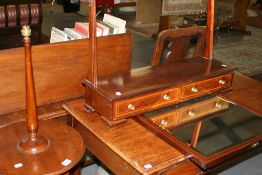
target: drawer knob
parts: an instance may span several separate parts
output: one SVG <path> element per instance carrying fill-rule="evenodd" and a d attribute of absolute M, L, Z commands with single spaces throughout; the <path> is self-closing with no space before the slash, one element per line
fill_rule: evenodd
<path fill-rule="evenodd" d="M 219 79 L 219 84 L 222 85 L 226 84 L 225 83 L 225 80 L 221 79 L 220 81 Z"/>
<path fill-rule="evenodd" d="M 163 127 L 164 127 L 168 125 L 168 123 L 167 119 L 163 119 L 162 121 L 161 119 L 160 126 Z"/>
<path fill-rule="evenodd" d="M 198 88 L 197 87 L 193 87 L 192 86 L 191 91 L 194 93 L 198 92 Z"/>
<path fill-rule="evenodd" d="M 168 95 L 164 95 L 163 98 L 163 100 L 168 101 L 172 98 Z"/>
<path fill-rule="evenodd" d="M 128 109 L 134 111 L 136 109 L 134 105 L 132 104 L 128 104 Z"/>
<path fill-rule="evenodd" d="M 215 106 L 218 108 L 221 108 L 222 107 L 222 103 L 220 102 L 216 102 Z"/>
<path fill-rule="evenodd" d="M 254 148 L 258 146 L 259 144 L 259 142 L 257 142 L 253 144 L 252 143 L 251 147 Z"/>
<path fill-rule="evenodd" d="M 189 111 L 188 114 L 190 117 L 194 117 L 196 115 L 194 111 Z"/>

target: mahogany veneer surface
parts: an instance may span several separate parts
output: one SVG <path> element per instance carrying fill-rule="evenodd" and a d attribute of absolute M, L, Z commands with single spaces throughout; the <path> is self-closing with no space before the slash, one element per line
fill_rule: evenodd
<path fill-rule="evenodd" d="M 239 74 L 235 74 L 234 77 L 233 86 L 233 90 L 227 93 L 218 94 L 221 96 L 233 101 L 238 104 L 242 106 L 244 106 L 257 113 L 262 115 L 262 83 L 259 82 L 253 79 Z"/>
<path fill-rule="evenodd" d="M 89 69 L 90 56 L 88 52 L 89 44 L 88 39 L 81 40 L 32 46 L 32 58 L 36 91 L 37 103 L 38 105 L 42 105 L 66 99 L 80 96 L 84 94 L 84 90 L 81 83 L 88 73 Z M 0 97 L 0 114 L 3 114 L 19 110 L 25 108 L 25 80 L 24 73 L 25 69 L 24 62 L 24 48 L 17 48 L 15 49 L 8 49 L 0 52 L 0 82 L 1 86 Z M 116 35 L 101 37 L 98 38 L 97 46 L 98 54 L 98 76 L 106 75 L 118 72 L 122 72 L 130 69 L 130 65 L 132 46 L 132 39 L 131 34 Z"/>
<path fill-rule="evenodd" d="M 112 128 L 110 127 L 102 121 L 97 113 L 89 113 L 84 110 L 84 100 L 77 100 L 65 104 L 64 108 L 79 122 L 98 139 L 100 140 L 116 154 L 122 157 L 125 161 L 142 174 L 150 174 L 175 164 L 187 158 L 186 156 L 156 136 L 134 120 L 130 118 L 126 122 Z M 102 161 L 107 159 L 105 154 L 103 157 L 99 157 L 104 164 L 108 165 L 107 163 Z M 96 145 L 91 145 L 91 148 L 87 147 L 89 149 L 93 150 Z M 98 153 L 102 151 L 102 147 Z M 88 142 L 87 145 L 90 145 Z"/>
<path fill-rule="evenodd" d="M 17 148 L 17 144 L 19 139 L 23 136 L 27 134 L 26 126 L 26 122 L 19 122 L 5 127 L 0 129 L 0 148 L 1 152 L 0 157 L 0 174 L 13 174 L 28 175 L 51 174 L 49 175 L 61 174 L 67 172 L 79 162 L 83 155 L 85 150 L 85 146 L 82 138 L 80 134 L 74 129 L 64 124 L 63 124 L 49 120 L 47 121 L 40 121 L 39 130 L 39 134 L 40 134 L 48 138 L 50 142 L 50 145 L 48 149 L 35 155 L 29 154 L 24 154 L 20 152 Z M 67 159 L 71 161 L 66 167 L 61 163 Z M 16 164 L 23 165 L 20 167 L 15 168 Z"/>
<path fill-rule="evenodd" d="M 38 114 L 39 114 L 38 118 L 43 120 L 56 118 L 58 120 L 66 124 L 67 123 L 69 122 L 67 117 L 70 115 L 62 108 L 62 103 L 63 105 L 64 101 L 60 101 L 58 102 L 52 103 L 38 107 Z M 26 110 L 19 110 L 21 111 L 16 111 L 14 112 L 1 115 L 0 116 L 0 128 L 7 126 L 14 123 L 22 121 L 26 121 Z M 73 98 L 75 99 L 71 99 L 71 100 L 75 100 L 78 98 Z M 69 101 L 70 101 L 70 99 L 66 100 Z"/>
<path fill-rule="evenodd" d="M 108 75 L 98 79 L 98 84 L 95 91 L 97 91 L 108 100 L 112 101 L 123 98 L 143 94 L 150 91 L 162 89 L 167 87 L 176 86 L 183 84 L 202 80 L 208 78 L 227 73 L 231 72 L 234 70 L 231 66 L 224 67 L 225 64 L 221 62 L 214 59 L 210 65 L 207 59 L 199 57 L 199 58 L 188 59 L 180 62 L 173 63 L 154 66 L 150 66 L 136 69 L 132 69 L 130 72 L 117 74 Z M 122 94 L 117 96 L 116 92 L 120 92 Z"/>

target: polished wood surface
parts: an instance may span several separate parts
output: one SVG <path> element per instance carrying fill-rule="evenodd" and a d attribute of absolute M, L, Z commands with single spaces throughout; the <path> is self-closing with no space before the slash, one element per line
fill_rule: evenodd
<path fill-rule="evenodd" d="M 141 157 L 150 157 L 149 154 L 152 154 L 153 145 L 146 147 L 149 149 L 146 154 L 139 151 L 137 149 L 145 147 L 135 142 L 142 142 L 146 141 L 145 146 L 151 142 L 155 142 L 155 136 L 157 139 L 159 135 L 155 135 L 150 139 L 143 138 L 150 132 L 137 123 L 137 119 L 127 119 L 127 122 L 115 127 L 111 128 L 102 122 L 99 118 L 100 116 L 95 113 L 85 113 L 82 108 L 84 101 L 82 100 L 78 101 L 74 101 L 64 106 L 73 116 L 76 120 L 74 123 L 75 127 L 84 137 L 87 144 L 87 148 L 93 153 L 110 169 L 117 174 L 136 174 L 139 172 L 143 174 L 134 163 L 136 159 L 141 160 Z M 236 74 L 233 83 L 233 90 L 227 93 L 220 94 L 220 96 L 226 97 L 230 100 L 232 100 L 262 114 L 261 105 L 261 101 L 262 93 L 261 95 L 262 84 L 252 79 Z M 176 166 L 179 165 L 175 163 L 171 165 L 162 172 L 173 174 L 182 172 L 189 173 L 188 169 L 182 168 L 184 166 Z M 237 155 L 231 151 L 223 154 L 228 154 L 231 158 Z M 209 159 L 211 164 L 215 163 L 213 159 Z M 163 139 L 168 143 L 172 145 L 170 141 Z M 155 149 L 158 151 L 163 151 L 163 149 Z M 194 174 L 195 170 L 191 170 L 192 174 Z M 220 162 L 215 162 L 218 163 L 223 163 L 224 159 Z M 158 157 L 157 153 L 154 157 Z M 137 141 L 141 139 L 144 141 Z M 251 90 L 250 87 L 254 87 Z M 108 152 L 108 156 L 104 156 L 107 154 Z M 114 163 L 115 160 L 118 163 Z M 188 163 L 192 165 L 192 162 Z M 191 165 L 189 167 L 194 168 Z"/>
<path fill-rule="evenodd" d="M 180 163 L 179 164 L 169 168 L 168 170 L 164 171 L 163 171 L 162 175 L 200 175 L 205 174 L 200 168 L 190 161 L 189 160 L 185 160 L 187 161 L 184 161 Z"/>
<path fill-rule="evenodd" d="M 87 48 L 89 48 L 90 60 L 90 64 L 88 70 L 89 70 L 87 75 L 88 79 L 95 87 L 97 86 L 98 70 L 97 50 L 97 40 L 96 33 L 97 29 L 96 20 L 96 2 L 95 0 L 91 0 L 89 3 L 89 15 L 88 17 L 89 21 L 90 47 Z"/>
<path fill-rule="evenodd" d="M 17 140 L 27 133 L 26 128 L 26 122 L 19 122 L 5 127 L 0 129 L 0 148 L 1 152 L 0 157 L 0 174 L 28 174 L 32 175 L 45 174 L 52 174 L 52 175 L 65 173 L 73 167 L 79 162 L 83 155 L 85 150 L 85 146 L 82 138 L 80 134 L 72 128 L 68 126 L 54 121 L 49 120 L 47 121 L 40 121 L 39 133 L 48 137 L 51 143 L 49 149 L 36 155 L 24 154 L 17 150 Z M 60 164 L 67 159 L 72 161 L 67 166 Z M 20 164 L 23 166 L 14 168 Z"/>
<path fill-rule="evenodd" d="M 206 169 L 214 168 L 214 167 L 227 161 L 246 152 L 251 151 L 261 145 L 262 141 L 262 135 L 257 136 L 241 142 L 238 144 L 228 148 L 224 150 L 219 151 L 213 154 L 206 156 L 202 154 L 188 146 L 188 143 L 186 143 L 173 136 L 164 130 L 159 128 L 159 126 L 155 125 L 155 124 L 144 117 L 137 116 L 137 121 L 145 127 L 146 127 L 150 130 L 168 143 L 173 146 L 180 151 L 185 153 L 191 155 L 191 160 L 200 166 L 201 168 Z"/>
<path fill-rule="evenodd" d="M 95 111 L 101 115 L 102 115 L 104 120 L 111 126 L 118 124 L 124 119 L 130 117 L 162 107 L 167 106 L 200 96 L 212 92 L 231 89 L 234 68 L 225 65 L 221 62 L 214 60 L 211 63 L 207 58 L 197 57 L 198 58 L 187 59 L 167 64 L 160 64 L 131 70 L 127 72 L 105 76 L 98 79 L 97 87 L 95 87 L 89 82 L 85 80 L 86 88 L 86 105 L 90 111 Z"/>
<path fill-rule="evenodd" d="M 84 100 L 76 100 L 78 101 L 73 101 L 64 105 L 64 107 L 74 118 L 78 124 L 74 125 L 74 126 L 83 136 L 86 141 L 87 148 L 107 166 L 111 168 L 117 174 L 132 174 L 136 174 L 132 170 L 136 169 L 136 171 L 142 174 L 149 174 L 164 169 L 181 161 L 187 158 L 184 155 L 169 145 L 132 119 L 128 119 L 126 123 L 111 128 L 101 120 L 99 115 L 95 112 L 91 113 L 86 112 L 83 108 Z M 108 148 L 112 150 L 108 156 L 106 151 Z M 127 163 L 118 165 L 118 161 Z M 117 163 L 113 162 L 114 159 L 118 159 Z"/>
<path fill-rule="evenodd" d="M 177 88 L 172 88 L 168 89 L 163 89 L 163 90 L 151 93 L 145 95 L 137 96 L 136 97 L 123 100 L 120 100 L 115 103 L 114 104 L 113 108 L 115 109 L 115 113 L 114 115 L 116 119 L 121 118 L 122 118 L 131 114 L 131 115 L 135 115 L 144 112 L 149 111 L 160 108 L 161 107 L 173 104 L 178 102 L 179 100 L 179 89 Z"/>
<path fill-rule="evenodd" d="M 247 10 L 249 6 L 250 2 L 250 0 L 237 0 L 235 5 L 234 18 L 235 19 L 237 23 L 236 25 L 237 29 L 243 32 L 247 31 L 246 30 Z"/>
<path fill-rule="evenodd" d="M 194 150 L 190 148 L 187 144 L 172 136 L 163 130 L 160 130 L 159 127 L 154 124 L 147 119 L 139 116 L 138 120 L 141 124 L 150 129 L 161 137 L 165 139 L 168 143 L 173 144 L 177 149 L 181 151 L 185 151 L 188 153 L 193 155 L 192 160 L 198 164 L 203 168 L 208 169 L 231 159 L 246 152 L 256 148 L 257 146 L 261 145 L 262 135 L 257 135 L 257 136 L 244 141 L 227 149 L 223 150 L 211 155 L 205 156 Z M 233 90 L 227 93 L 218 93 L 221 97 L 233 102 L 239 104 L 243 107 L 253 111 L 261 115 L 262 115 L 261 104 L 262 100 L 261 99 L 262 92 L 261 90 L 262 84 L 252 79 L 245 77 L 241 75 L 237 74 L 234 79 L 233 84 Z M 253 90 L 250 90 L 250 87 L 253 87 Z"/>
<path fill-rule="evenodd" d="M 38 118 L 43 120 L 52 119 L 57 120 L 65 124 L 67 124 L 71 125 L 71 118 L 67 112 L 62 108 L 62 103 L 63 105 L 64 101 L 58 101 L 60 102 L 52 103 L 38 107 L 38 114 L 39 114 Z M 0 128 L 22 121 L 26 121 L 26 110 L 19 110 L 21 111 L 17 111 L 5 114 L 0 115 Z M 74 100 L 76 99 L 72 99 L 70 100 Z"/>
<path fill-rule="evenodd" d="M 98 85 L 96 90 L 109 101 L 113 101 L 129 97 L 132 97 L 164 88 L 177 86 L 179 85 L 183 85 L 197 81 L 202 81 L 208 78 L 231 72 L 235 69 L 230 66 L 224 66 L 224 63 L 216 60 L 212 60 L 211 68 L 212 69 L 208 70 L 209 66 L 209 62 L 206 58 L 197 57 L 199 58 L 188 59 L 178 62 L 171 64 L 167 64 L 152 66 L 145 67 L 131 70 L 125 73 L 114 74 L 102 77 L 98 79 Z M 119 95 L 115 92 L 119 92 L 122 94 Z M 162 78 L 155 78 L 160 77 Z"/>
<path fill-rule="evenodd" d="M 26 110 L 27 116 L 26 114 L 27 126 L 28 132 L 31 134 L 36 134 L 38 129 L 38 121 L 37 106 L 36 99 L 35 88 L 33 72 L 32 64 L 31 49 L 31 43 L 30 38 L 29 38 L 31 34 L 31 30 L 29 27 L 23 26 L 22 33 L 24 37 L 23 42 L 24 42 L 25 60 L 25 70 L 26 90 Z M 29 31 L 29 34 L 26 34 L 26 32 L 28 33 Z"/>
<path fill-rule="evenodd" d="M 226 109 L 229 107 L 229 104 L 217 97 L 215 97 L 208 100 L 194 104 L 185 106 L 178 109 L 179 114 L 178 117 L 178 125 L 191 122 L 202 117 L 204 117 L 213 113 L 225 110 Z"/>
<path fill-rule="evenodd" d="M 188 104 L 188 102 L 185 102 L 184 105 L 178 104 L 175 108 L 175 109 L 157 110 L 148 113 L 142 114 L 163 129 L 168 128 L 169 128 L 178 126 L 186 123 L 191 122 L 200 118 L 219 111 L 227 109 L 229 106 L 229 104 L 220 99 L 222 98 L 214 97 L 213 98 L 206 100 L 193 104 Z"/>
<path fill-rule="evenodd" d="M 84 91 L 81 83 L 87 75 L 87 68 L 90 57 L 88 53 L 88 49 L 89 45 L 88 40 L 78 40 L 78 41 L 32 46 L 33 67 L 34 71 L 36 94 L 38 105 L 42 105 L 83 95 Z M 1 87 L 0 96 L 1 96 L 0 103 L 0 114 L 3 114 L 23 109 L 25 108 L 25 94 L 24 59 L 24 53 L 23 48 L 19 48 L 15 49 L 2 50 L 0 53 L 0 83 Z M 130 69 L 130 64 L 132 48 L 132 41 L 131 34 L 124 34 L 122 35 L 102 37 L 98 38 L 98 63 L 99 61 L 98 72 L 99 76 L 125 71 Z"/>
<path fill-rule="evenodd" d="M 24 41 L 25 59 L 25 70 L 26 92 L 26 113 L 27 129 L 28 133 L 20 138 L 18 142 L 17 149 L 23 153 L 28 154 L 36 154 L 40 152 L 44 151 L 49 148 L 50 141 L 46 137 L 39 134 L 38 133 L 38 128 L 39 126 L 38 121 L 37 106 L 35 88 L 33 72 L 32 64 L 31 49 L 31 42 L 30 38 L 31 34 L 31 30 L 29 26 L 23 26 L 21 31 L 23 38 L 24 36 L 23 43 Z"/>
<path fill-rule="evenodd" d="M 205 45 L 206 43 L 205 52 L 205 57 L 209 58 L 211 60 L 213 56 L 213 45 L 214 39 L 213 41 L 214 37 L 213 39 L 214 31 L 214 12 L 215 6 L 214 1 L 216 0 L 208 0 L 207 17 L 207 25 L 206 36 L 206 40 Z"/>
<path fill-rule="evenodd" d="M 181 90 L 181 98 L 184 99 L 188 99 L 193 98 L 201 96 L 199 95 L 207 94 L 207 92 L 213 91 L 213 92 L 217 89 L 221 89 L 221 87 L 225 88 L 228 87 L 228 88 L 232 87 L 233 75 L 231 74 L 227 74 L 225 75 L 224 75 L 209 79 L 199 82 L 183 86 Z"/>
<path fill-rule="evenodd" d="M 172 58 L 177 56 L 176 55 L 176 54 L 180 54 L 182 52 L 184 52 L 184 48 L 180 48 L 180 50 L 176 49 L 179 48 L 174 46 L 181 43 L 175 43 L 181 41 L 181 38 L 186 37 L 186 38 L 190 37 L 189 40 L 194 36 L 197 34 L 198 38 L 196 46 L 194 53 L 194 57 L 197 57 L 204 56 L 203 52 L 204 50 L 204 46 L 206 35 L 206 27 L 202 27 L 194 26 L 193 27 L 183 28 L 178 28 L 167 30 L 165 30 L 158 34 L 156 42 L 155 47 L 151 61 L 151 65 L 158 65 L 163 58 L 163 60 L 164 64 L 166 62 L 170 62 L 175 60 L 178 58 Z M 162 58 L 163 51 L 164 49 L 164 44 L 169 43 L 168 51 L 168 56 Z M 185 53 L 181 54 L 184 55 L 185 57 Z"/>
<path fill-rule="evenodd" d="M 235 103 L 240 104 L 238 105 L 244 106 L 253 111 L 259 114 L 262 114 L 262 83 L 255 80 L 239 74 L 235 74 L 233 84 L 233 89 L 231 92 L 219 94 L 221 96 L 227 99 L 231 100 Z"/>

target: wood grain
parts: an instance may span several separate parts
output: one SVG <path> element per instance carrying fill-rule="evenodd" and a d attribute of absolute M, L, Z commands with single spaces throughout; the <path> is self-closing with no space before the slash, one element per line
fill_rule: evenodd
<path fill-rule="evenodd" d="M 259 114 L 262 114 L 262 83 L 255 80 L 239 74 L 235 74 L 233 82 L 233 90 L 227 93 L 223 93 L 219 94 L 219 95 L 236 103 L 242 106 L 244 106 L 253 111 Z"/>
<path fill-rule="evenodd" d="M 81 83 L 87 75 L 90 58 L 88 52 L 89 45 L 88 40 L 79 40 L 77 41 L 73 41 L 61 43 L 49 44 L 34 46 L 32 48 L 32 56 L 36 90 L 37 104 L 41 105 L 83 95 L 84 89 L 81 84 Z M 0 114 L 16 111 L 25 108 L 25 97 L 24 56 L 23 48 L 12 49 L 4 50 L 0 52 L 0 83 L 1 87 L 0 96 Z M 98 63 L 99 61 L 98 72 L 99 76 L 119 72 L 125 71 L 130 69 L 130 65 L 132 46 L 132 41 L 131 34 L 122 34 L 124 35 L 100 37 L 98 40 Z"/>
<path fill-rule="evenodd" d="M 83 108 L 84 100 L 78 100 L 66 104 L 64 107 L 74 118 L 76 120 L 89 132 L 85 132 L 81 129 L 81 134 L 84 134 L 86 139 L 91 134 L 94 140 L 99 140 L 103 142 L 101 144 L 113 150 L 115 154 L 121 157 L 125 161 L 132 167 L 142 174 L 150 174 L 170 166 L 187 158 L 181 153 L 172 147 L 150 132 L 131 118 L 127 122 L 115 127 L 111 128 L 106 124 L 102 121 L 97 113 L 87 113 Z M 112 163 L 104 149 L 101 147 L 100 149 L 95 145 L 91 143 L 87 143 L 87 149 L 94 150 L 94 155 L 99 157 L 105 165 L 111 165 Z M 145 168 L 145 165 L 151 165 L 153 168 Z M 126 174 L 131 174 L 134 172 L 126 172 Z"/>
<path fill-rule="evenodd" d="M 162 175 L 200 175 L 205 174 L 200 168 L 190 161 L 186 160 L 187 161 L 184 161 L 180 163 L 179 164 L 169 168 L 169 169 L 163 172 Z"/>
<path fill-rule="evenodd" d="M 0 129 L 0 148 L 1 152 L 0 157 L 0 174 L 26 174 L 31 175 L 48 174 L 52 175 L 59 174 L 66 172 L 76 165 L 79 162 L 83 155 L 85 150 L 85 146 L 83 140 L 81 136 L 77 131 L 70 127 L 60 123 L 48 120 L 49 121 L 40 121 L 39 133 L 46 136 L 50 141 L 50 146 L 47 150 L 36 155 L 24 154 L 17 150 L 17 140 L 27 133 L 26 128 L 26 122 L 19 122 Z M 68 166 L 64 166 L 60 163 L 67 159 L 72 161 Z M 14 164 L 22 163 L 23 166 L 19 168 L 14 168 Z M 52 129 L 52 132 L 49 130 Z"/>
<path fill-rule="evenodd" d="M 222 62 L 213 59 L 211 66 L 208 59 L 201 57 L 197 57 L 192 59 L 185 59 L 179 62 L 164 64 L 158 64 L 154 66 L 150 66 L 131 70 L 128 72 L 113 74 L 99 78 L 98 83 L 96 88 L 90 81 L 85 81 L 86 87 L 86 105 L 90 107 L 105 118 L 108 121 L 109 125 L 114 125 L 114 122 L 150 111 L 163 107 L 169 106 L 179 102 L 194 98 L 213 92 L 224 90 L 230 90 L 231 88 L 234 68 L 228 66 L 224 67 Z M 197 88 L 197 92 L 192 92 L 192 87 Z M 165 95 L 168 96 L 169 100 L 163 100 Z M 133 109 L 128 108 L 131 105 Z"/>
<path fill-rule="evenodd" d="M 45 120 L 49 119 L 53 119 L 61 121 L 63 123 L 71 125 L 71 118 L 69 114 L 62 108 L 62 103 L 63 105 L 64 101 L 59 101 L 61 102 L 52 103 L 38 107 L 39 120 L 40 119 Z M 0 115 L 0 128 L 13 124 L 17 122 L 24 121 L 26 120 L 26 110 L 19 110 L 21 111 L 17 111 L 5 114 Z"/>

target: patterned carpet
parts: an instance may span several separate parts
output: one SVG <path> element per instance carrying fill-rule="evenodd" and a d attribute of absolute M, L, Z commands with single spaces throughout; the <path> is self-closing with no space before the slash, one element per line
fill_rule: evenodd
<path fill-rule="evenodd" d="M 226 42 L 220 41 L 219 43 L 215 44 L 214 53 L 214 58 L 216 58 L 226 63 L 227 64 L 237 67 L 237 72 L 249 76 L 251 76 L 262 73 L 262 52 L 261 48 L 262 42 L 262 38 L 255 38 L 255 36 L 250 35 L 252 36 L 246 36 L 245 35 L 246 39 L 241 39 L 241 35 L 239 38 L 239 41 L 235 40 L 236 41 L 232 40 L 231 42 Z"/>

